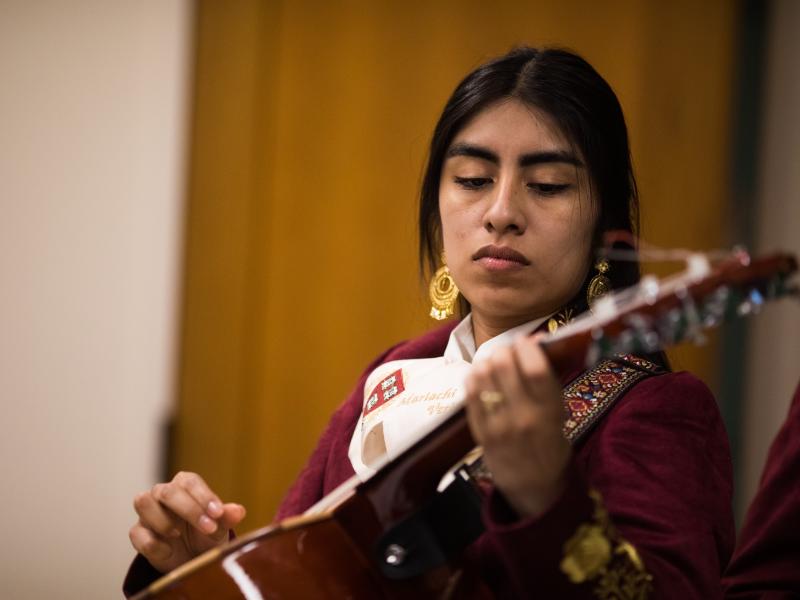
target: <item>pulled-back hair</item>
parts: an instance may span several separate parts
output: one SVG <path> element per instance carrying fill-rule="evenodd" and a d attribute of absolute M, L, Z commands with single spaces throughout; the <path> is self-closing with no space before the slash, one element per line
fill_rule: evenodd
<path fill-rule="evenodd" d="M 598 217 L 593 237 L 593 248 L 600 249 L 605 231 L 624 230 L 636 236 L 639 224 L 637 189 L 632 169 L 626 124 L 618 99 L 608 83 L 581 57 L 567 50 L 520 47 L 479 67 L 464 78 L 450 97 L 435 128 L 421 190 L 419 221 L 421 273 L 435 271 L 442 247 L 439 196 L 440 179 L 446 153 L 454 138 L 479 112 L 498 101 L 515 99 L 548 115 L 585 161 Z M 614 288 L 626 287 L 639 281 L 639 263 L 609 261 L 611 266 L 608 275 Z M 581 295 L 585 290 L 591 272 L 587 276 Z"/>

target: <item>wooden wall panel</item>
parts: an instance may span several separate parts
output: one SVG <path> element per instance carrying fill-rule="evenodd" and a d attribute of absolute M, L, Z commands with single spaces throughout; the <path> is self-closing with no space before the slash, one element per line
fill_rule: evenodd
<path fill-rule="evenodd" d="M 730 80 L 736 4 L 727 1 L 655 3 L 644 0 L 612 0 L 601 5 L 577 1 L 508 2 L 448 1 L 439 2 L 297 1 L 282 3 L 200 1 L 198 6 L 196 89 L 186 268 L 184 331 L 176 466 L 202 472 L 222 495 L 244 502 L 250 510 L 247 526 L 267 522 L 313 445 L 333 409 L 342 401 L 368 359 L 390 344 L 431 326 L 416 269 L 416 196 L 428 141 L 440 109 L 457 82 L 474 66 L 518 43 L 563 45 L 579 51 L 612 83 L 626 110 L 641 184 L 645 234 L 652 243 L 707 248 L 726 243 L 724 216 Z M 680 363 L 714 381 L 716 353 L 712 347 L 679 355 Z"/>

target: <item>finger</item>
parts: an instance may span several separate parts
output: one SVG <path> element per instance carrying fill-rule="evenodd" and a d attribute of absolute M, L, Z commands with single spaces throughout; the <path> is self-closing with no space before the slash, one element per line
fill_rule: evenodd
<path fill-rule="evenodd" d="M 223 513 L 217 522 L 219 526 L 217 530 L 208 536 L 217 542 L 226 541 L 229 537 L 229 533 L 244 517 L 246 512 L 243 506 L 233 503 L 227 503 L 222 506 Z"/>
<path fill-rule="evenodd" d="M 488 371 L 488 365 L 484 362 L 473 365 L 466 379 L 465 384 L 465 399 L 467 418 L 471 432 L 477 444 L 482 445 L 485 441 L 488 423 L 487 422 L 487 412 L 480 398 L 480 392 L 487 389 L 487 385 L 491 385 L 491 381 Z"/>
<path fill-rule="evenodd" d="M 542 334 L 530 337 L 522 337 L 516 340 L 513 346 L 515 352 L 517 365 L 521 375 L 522 384 L 534 400 L 548 399 L 551 391 L 558 388 L 559 392 L 561 387 L 540 344 Z M 542 395 L 541 390 L 548 390 Z"/>
<path fill-rule="evenodd" d="M 223 513 L 219 520 L 220 527 L 226 530 L 232 529 L 242 521 L 246 515 L 246 510 L 244 506 L 234 503 L 227 503 L 223 505 Z"/>
<path fill-rule="evenodd" d="M 516 348 L 511 347 L 505 347 L 497 350 L 489 361 L 490 367 L 489 372 L 492 388 L 501 392 L 505 399 L 501 408 L 507 411 L 515 412 L 531 403 L 530 394 L 524 383 L 518 360 Z"/>
<path fill-rule="evenodd" d="M 152 494 L 156 500 L 178 517 L 192 526 L 205 535 L 209 535 L 217 531 L 218 523 L 206 514 L 205 507 L 202 506 L 184 489 L 175 482 L 158 484 L 152 489 Z"/>
<path fill-rule="evenodd" d="M 140 523 L 138 523 L 129 530 L 129 538 L 135 550 L 151 561 L 163 561 L 167 559 L 172 555 L 173 549 L 171 545 L 159 537 L 152 531 Z"/>
<path fill-rule="evenodd" d="M 196 473 L 181 471 L 174 476 L 173 482 L 178 484 L 188 492 L 206 512 L 213 519 L 219 519 L 223 513 L 221 500 L 210 488 L 204 480 Z"/>
<path fill-rule="evenodd" d="M 136 495 L 134 499 L 134 508 L 144 526 L 152 530 L 161 536 L 167 538 L 171 538 L 179 537 L 181 534 L 176 521 L 172 514 L 165 510 L 159 502 L 154 497 L 150 491 Z"/>

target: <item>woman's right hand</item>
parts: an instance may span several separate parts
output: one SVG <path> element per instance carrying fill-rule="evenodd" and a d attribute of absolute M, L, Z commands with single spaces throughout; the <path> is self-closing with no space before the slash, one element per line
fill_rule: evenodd
<path fill-rule="evenodd" d="M 163 573 L 168 572 L 209 549 L 228 541 L 230 530 L 244 518 L 246 512 L 244 506 L 233 503 L 223 503 L 198 474 L 180 471 L 170 482 L 156 484 L 152 489 L 137 495 L 132 502 L 140 520 L 128 531 L 132 546 L 149 561 L 154 568 Z"/>

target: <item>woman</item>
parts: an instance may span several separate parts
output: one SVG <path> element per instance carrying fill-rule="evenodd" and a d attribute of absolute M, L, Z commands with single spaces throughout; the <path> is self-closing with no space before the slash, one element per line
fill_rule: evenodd
<path fill-rule="evenodd" d="M 466 551 L 466 560 L 497 597 L 720 597 L 720 577 L 733 547 L 730 458 L 726 435 L 713 397 L 699 381 L 687 373 L 666 373 L 653 361 L 632 357 L 558 380 L 532 333 L 546 326 L 555 327 L 586 309 L 600 287 L 623 287 L 639 280 L 637 263 L 596 260 L 605 231 L 636 231 L 637 201 L 624 120 L 614 92 L 586 61 L 564 50 L 519 48 L 478 68 L 462 81 L 447 104 L 434 133 L 420 202 L 421 261 L 437 269 L 432 287 L 436 317 L 451 314 L 453 298 L 446 293 L 457 286 L 465 319 L 389 349 L 366 370 L 350 399 L 337 411 L 312 457 L 279 510 L 279 518 L 300 513 L 355 472 L 368 475 L 385 455 L 393 456 L 429 420 L 464 399 L 473 437 L 483 448 L 483 461 L 492 483 L 483 511 L 484 534 Z M 140 554 L 129 576 L 128 592 L 223 540 L 244 515 L 242 506 L 223 503 L 195 474 L 183 474 L 136 497 L 139 522 L 131 529 L 131 541 Z"/>

